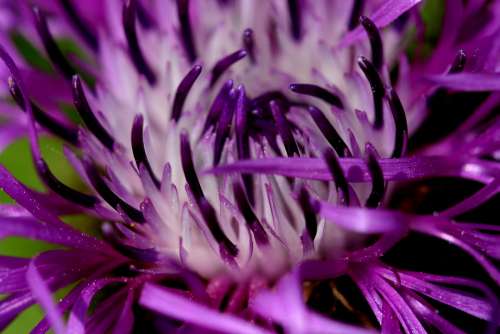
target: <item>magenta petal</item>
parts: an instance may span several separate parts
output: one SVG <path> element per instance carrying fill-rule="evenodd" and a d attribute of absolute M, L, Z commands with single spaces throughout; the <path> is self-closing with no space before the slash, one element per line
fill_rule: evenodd
<path fill-rule="evenodd" d="M 369 17 L 372 22 L 380 29 L 390 24 L 405 12 L 421 2 L 421 0 L 389 0 L 387 1 L 383 1 L 381 6 L 376 9 Z M 348 46 L 358 41 L 363 37 L 365 33 L 362 27 L 358 26 L 357 28 L 346 34 L 339 44 L 338 48 L 343 48 Z"/>
<path fill-rule="evenodd" d="M 224 314 L 188 299 L 168 290 L 149 283 L 144 286 L 139 302 L 140 304 L 145 307 L 172 318 L 182 320 L 200 327 L 224 333 L 258 334 L 271 333 L 244 320 L 228 314 Z"/>
<path fill-rule="evenodd" d="M 65 326 L 61 315 L 54 302 L 51 292 L 41 276 L 38 271 L 35 264 L 37 258 L 34 258 L 30 263 L 26 275 L 26 279 L 34 297 L 43 308 L 45 311 L 48 319 L 52 326 L 52 328 L 56 334 L 65 334 Z"/>
<path fill-rule="evenodd" d="M 477 91 L 496 91 L 500 90 L 500 73 L 459 73 L 457 74 L 442 75 L 428 76 L 424 78 L 429 81 L 446 88 L 462 91 L 468 91 L 472 92 Z"/>

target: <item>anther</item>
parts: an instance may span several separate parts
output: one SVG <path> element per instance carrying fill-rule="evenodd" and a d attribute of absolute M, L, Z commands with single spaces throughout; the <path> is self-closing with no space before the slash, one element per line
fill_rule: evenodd
<path fill-rule="evenodd" d="M 140 165 L 143 165 L 146 169 L 156 187 L 159 189 L 161 184 L 160 182 L 154 173 L 147 157 L 144 144 L 144 135 L 143 131 L 144 123 L 144 117 L 140 114 L 134 118 L 131 134 L 131 141 L 132 149 L 137 168 L 140 168 Z"/>
<path fill-rule="evenodd" d="M 313 106 L 309 106 L 308 110 L 313 120 L 320 130 L 323 135 L 329 143 L 334 149 L 339 157 L 348 157 L 352 156 L 351 152 L 343 140 L 327 118 L 319 109 Z"/>
<path fill-rule="evenodd" d="M 331 92 L 326 89 L 316 85 L 312 84 L 290 84 L 289 88 L 294 92 L 300 94 L 316 97 L 340 109 L 344 109 L 343 103 L 340 98 Z"/>
<path fill-rule="evenodd" d="M 183 107 L 188 94 L 190 91 L 194 83 L 199 76 L 201 72 L 202 68 L 199 64 L 193 67 L 183 79 L 177 88 L 174 99 L 171 116 L 171 119 L 176 122 L 180 119 L 182 112 Z"/>
<path fill-rule="evenodd" d="M 343 170 L 337 156 L 332 149 L 328 149 L 323 152 L 323 157 L 327 165 L 336 187 L 338 195 L 341 201 L 344 205 L 349 206 L 350 200 L 349 189 L 349 185 Z"/>

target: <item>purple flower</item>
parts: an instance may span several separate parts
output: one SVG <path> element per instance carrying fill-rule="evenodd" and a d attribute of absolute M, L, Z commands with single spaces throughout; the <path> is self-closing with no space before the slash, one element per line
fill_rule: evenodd
<path fill-rule="evenodd" d="M 8 18 L 2 24 L 0 56 L 6 65 L 2 73 L 13 101 L 24 113 L 13 110 L 12 103 L 2 103 L 1 148 L 20 136 L 28 135 L 34 164 L 49 192 L 43 193 L 28 189 L 0 165 L 0 187 L 17 202 L 0 206 L 0 237 L 21 236 L 62 246 L 30 258 L 0 256 L 0 293 L 7 295 L 0 302 L 0 329 L 4 328 L 22 311 L 36 302 L 44 308 L 47 317 L 34 328 L 33 334 L 53 329 L 55 333 L 207 332 L 242 333 L 425 333 L 432 331 L 461 334 L 465 331 L 443 309 L 478 318 L 489 333 L 496 332 L 500 310 L 496 295 L 500 284 L 500 240 L 498 225 L 467 221 L 460 217 L 498 197 L 500 186 L 500 122 L 495 112 L 500 104 L 500 2 L 447 0 L 441 35 L 429 56 L 424 56 L 420 41 L 412 58 L 405 52 L 407 36 L 416 30 L 417 39 L 425 33 L 418 0 L 356 1 L 271 0 L 85 1 L 33 1 L 35 6 L 0 1 L 0 16 Z M 391 263 L 389 254 L 416 234 L 444 241 L 453 252 L 464 252 L 482 273 L 481 279 L 408 270 Z M 450 92 L 484 92 L 480 104 L 469 109 L 468 116 L 455 131 L 427 145 L 409 149 L 409 138 L 429 119 L 430 101 Z M 391 206 L 391 198 L 398 198 L 397 187 L 438 178 L 454 178 L 460 184 L 474 181 L 478 190 L 443 208 L 436 204 L 428 214 L 418 211 L 415 197 L 409 205 Z M 88 187 L 88 192 L 68 187 L 51 171 L 40 152 L 38 136 L 43 131 L 66 141 L 65 155 Z M 13 31 L 25 37 L 49 59 L 52 72 L 31 66 L 8 37 Z M 76 213 L 99 219 L 101 238 L 87 235 L 62 222 L 63 216 Z M 57 107 L 60 102 L 72 102 L 82 124 L 72 123 Z M 84 56 L 62 50 L 58 35 L 76 40 Z M 70 291 L 56 302 L 52 293 L 72 284 Z M 408 254 L 408 262 L 428 245 L 421 243 Z"/>

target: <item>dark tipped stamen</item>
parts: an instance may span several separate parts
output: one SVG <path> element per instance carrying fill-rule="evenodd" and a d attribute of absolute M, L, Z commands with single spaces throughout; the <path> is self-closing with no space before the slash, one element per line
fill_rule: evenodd
<path fill-rule="evenodd" d="M 225 143 L 230 134 L 231 128 L 234 113 L 236 94 L 234 91 L 230 93 L 229 99 L 225 105 L 221 114 L 219 121 L 217 122 L 216 135 L 214 143 L 213 165 L 216 166 L 220 161 Z"/>
<path fill-rule="evenodd" d="M 236 203 L 247 224 L 249 228 L 252 232 L 258 245 L 265 245 L 269 244 L 269 238 L 256 215 L 255 214 L 250 204 L 240 183 L 236 182 L 233 185 L 233 189 Z"/>
<path fill-rule="evenodd" d="M 371 60 L 375 68 L 379 71 L 381 70 L 384 60 L 384 54 L 382 41 L 379 30 L 375 24 L 369 18 L 365 16 L 361 16 L 360 22 L 363 27 L 368 35 L 370 43 L 372 58 Z"/>
<path fill-rule="evenodd" d="M 206 118 L 202 132 L 202 136 L 215 124 L 221 113 L 224 107 L 227 102 L 228 96 L 233 86 L 233 80 L 228 80 L 223 86 L 215 98 L 209 111 Z"/>
<path fill-rule="evenodd" d="M 464 69 L 467 61 L 467 57 L 465 51 L 462 49 L 458 51 L 458 52 L 454 59 L 449 71 L 450 74 L 454 74 L 462 72 Z"/>
<path fill-rule="evenodd" d="M 271 100 L 270 106 L 272 113 L 274 119 L 276 123 L 277 130 L 283 141 L 287 155 L 291 157 L 295 155 L 299 156 L 299 150 L 291 129 L 288 121 L 284 115 L 280 106 L 277 102 Z"/>
<path fill-rule="evenodd" d="M 350 151 L 346 144 L 343 140 L 330 122 L 324 114 L 317 108 L 313 106 L 309 106 L 308 110 L 315 123 L 318 127 L 323 135 L 334 149 L 339 157 L 348 157 L 352 156 Z"/>
<path fill-rule="evenodd" d="M 294 92 L 300 94 L 309 95 L 320 99 L 340 109 L 344 109 L 343 103 L 340 98 L 331 92 L 326 89 L 316 85 L 312 84 L 290 84 L 289 88 Z"/>
<path fill-rule="evenodd" d="M 324 151 L 323 157 L 328 167 L 329 171 L 332 176 L 339 197 L 344 205 L 348 206 L 350 202 L 349 185 L 343 170 L 339 161 L 336 155 L 332 149 L 328 149 Z"/>
<path fill-rule="evenodd" d="M 193 67 L 183 79 L 177 88 L 174 99 L 171 116 L 171 119 L 178 122 L 182 113 L 182 110 L 188 94 L 190 91 L 194 83 L 199 76 L 201 72 L 202 68 L 199 64 Z"/>
<path fill-rule="evenodd" d="M 215 240 L 233 257 L 237 256 L 238 250 L 236 246 L 229 240 L 220 227 L 215 210 L 205 197 L 197 176 L 192 158 L 192 153 L 187 133 L 183 131 L 180 137 L 180 143 L 181 163 L 185 178 L 196 201 L 204 220 Z"/>
<path fill-rule="evenodd" d="M 110 206 L 116 210 L 120 208 L 132 221 L 139 223 L 144 223 L 145 219 L 141 211 L 133 207 L 115 194 L 109 187 L 99 173 L 96 166 L 92 163 L 88 161 L 84 161 L 85 169 L 88 177 L 92 185 L 95 189 L 97 193 L 101 196 L 103 200 L 107 202 Z"/>
<path fill-rule="evenodd" d="M 210 83 L 210 87 L 213 87 L 216 82 L 229 67 L 246 56 L 247 52 L 244 50 L 238 50 L 224 57 L 218 61 L 212 69 Z"/>
<path fill-rule="evenodd" d="M 383 173 L 379 163 L 377 155 L 375 149 L 369 144 L 367 144 L 366 151 L 366 161 L 368 168 L 372 181 L 372 188 L 369 196 L 366 201 L 365 206 L 371 208 L 375 208 L 379 206 L 383 199 L 385 192 L 385 183 Z"/>
<path fill-rule="evenodd" d="M 370 84 L 373 97 L 374 105 L 374 123 L 373 125 L 376 130 L 382 128 L 384 120 L 383 119 L 383 99 L 385 95 L 385 90 L 383 82 L 378 72 L 371 62 L 367 59 L 361 56 L 358 60 L 358 64 Z"/>
<path fill-rule="evenodd" d="M 311 200 L 310 196 L 305 186 L 302 186 L 299 193 L 298 200 L 300 206 L 303 212 L 305 221 L 306 229 L 312 241 L 313 241 L 317 233 L 318 224 L 316 215 L 316 211 L 313 206 Z"/>
<path fill-rule="evenodd" d="M 288 5 L 290 20 L 290 28 L 292 36 L 296 41 L 300 40 L 301 37 L 302 27 L 301 17 L 300 0 L 288 0 Z"/>
<path fill-rule="evenodd" d="M 248 111 L 247 106 L 247 100 L 244 88 L 242 86 L 238 88 L 238 94 L 235 115 L 235 128 L 237 149 L 238 159 L 242 160 L 246 160 L 250 158 L 250 148 L 248 128 L 248 119 L 247 115 Z M 242 177 L 243 183 L 249 200 L 252 205 L 254 204 L 254 199 L 253 178 L 251 174 L 242 173 Z"/>
<path fill-rule="evenodd" d="M 82 119 L 84 123 L 89 130 L 103 145 L 111 151 L 113 150 L 114 140 L 105 128 L 101 124 L 96 117 L 90 107 L 87 100 L 79 77 L 75 75 L 72 80 L 73 100 L 75 106 L 78 113 Z"/>
<path fill-rule="evenodd" d="M 49 168 L 45 161 L 41 157 L 35 161 L 35 166 L 40 177 L 44 182 L 46 186 L 59 195 L 63 198 L 69 201 L 87 208 L 91 208 L 95 206 L 99 201 L 95 196 L 89 195 L 83 193 L 73 189 L 64 184 L 56 178 Z"/>
<path fill-rule="evenodd" d="M 395 90 L 390 90 L 389 103 L 391 111 L 395 124 L 395 143 L 393 151 L 391 155 L 392 158 L 398 158 L 402 156 L 406 153 L 406 149 L 408 141 L 408 130 L 407 121 L 404 108 Z"/>
<path fill-rule="evenodd" d="M 177 0 L 178 16 L 179 20 L 182 40 L 188 59 L 191 63 L 195 61 L 197 57 L 197 54 L 191 25 L 189 15 L 189 0 Z"/>
<path fill-rule="evenodd" d="M 230 256 L 235 257 L 238 255 L 238 249 L 224 233 L 220 226 L 215 210 L 206 198 L 202 197 L 198 202 L 198 206 L 203 218 L 209 229 L 212 235 L 219 245 L 225 249 Z"/>
<path fill-rule="evenodd" d="M 161 184 L 153 171 L 146 154 L 144 143 L 144 135 L 143 130 L 144 124 L 144 120 L 142 115 L 138 115 L 134 118 L 131 134 L 131 141 L 133 153 L 136 164 L 138 169 L 142 165 L 145 167 L 153 182 L 158 189 L 160 189 Z"/>
<path fill-rule="evenodd" d="M 60 0 L 61 5 L 63 9 L 68 17 L 70 23 L 85 42 L 93 51 L 98 51 L 99 47 L 99 43 L 95 33 L 92 30 L 90 26 L 79 14 L 77 10 L 74 6 L 71 0 Z"/>
<path fill-rule="evenodd" d="M 50 60 L 61 73 L 65 78 L 69 80 L 76 72 L 75 68 L 70 64 L 56 43 L 49 29 L 45 16 L 41 12 L 37 6 L 33 8 L 36 29 L 42 41 L 44 48 L 48 55 Z"/>
<path fill-rule="evenodd" d="M 187 133 L 183 132 L 181 135 L 180 151 L 181 157 L 181 162 L 185 178 L 188 184 L 193 195 L 197 201 L 204 196 L 202 189 L 197 176 L 192 158 L 192 154 Z"/>
<path fill-rule="evenodd" d="M 129 49 L 130 56 L 138 72 L 142 74 L 147 80 L 150 85 L 154 85 L 156 83 L 157 79 L 156 75 L 153 70 L 147 62 L 141 50 L 138 40 L 135 23 L 136 19 L 136 5 L 135 0 L 127 0 L 124 5 L 123 10 L 122 23 L 123 21 L 124 30 L 128 45 Z"/>
<path fill-rule="evenodd" d="M 359 22 L 359 18 L 363 10 L 364 2 L 366 1 L 362 0 L 354 0 L 353 6 L 352 7 L 351 14 L 348 26 L 348 30 L 352 30 L 357 26 Z"/>
<path fill-rule="evenodd" d="M 30 100 L 31 107 L 35 121 L 53 134 L 76 146 L 79 144 L 78 139 L 78 129 L 75 127 L 69 126 L 62 123 L 57 119 L 43 111 L 40 107 Z M 26 111 L 23 99 L 19 88 L 13 79 L 10 76 L 8 80 L 9 85 L 9 89 L 12 96 L 15 101 L 22 111 Z"/>
<path fill-rule="evenodd" d="M 243 46 L 245 50 L 249 56 L 251 62 L 254 63 L 256 62 L 255 55 L 255 43 L 252 29 L 248 28 L 243 33 Z"/>

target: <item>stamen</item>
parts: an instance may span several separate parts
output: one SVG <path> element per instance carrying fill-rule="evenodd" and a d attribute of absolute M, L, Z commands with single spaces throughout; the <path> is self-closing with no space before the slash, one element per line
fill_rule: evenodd
<path fill-rule="evenodd" d="M 349 206 L 350 201 L 349 186 L 348 182 L 345 175 L 340 163 L 336 155 L 332 149 L 328 149 L 323 152 L 323 157 L 328 167 L 329 171 L 332 176 L 340 200 L 344 205 Z"/>
<path fill-rule="evenodd" d="M 235 130 L 237 147 L 238 159 L 245 160 L 250 158 L 250 154 L 249 137 L 247 123 L 247 101 L 245 91 L 243 85 L 238 88 L 238 94 L 236 106 L 235 119 Z M 249 200 L 252 205 L 254 204 L 254 199 L 253 178 L 251 174 L 241 174 L 244 186 Z"/>
<path fill-rule="evenodd" d="M 89 161 L 84 160 L 84 166 L 88 177 L 92 185 L 100 196 L 113 208 L 116 210 L 120 208 L 132 221 L 140 223 L 144 223 L 145 219 L 141 211 L 133 207 L 129 204 L 116 195 L 108 186 L 99 173 L 95 165 Z"/>
<path fill-rule="evenodd" d="M 375 116 L 373 125 L 375 129 L 380 129 L 383 125 L 383 97 L 385 96 L 385 92 L 384 85 L 376 69 L 371 62 L 364 57 L 360 56 L 358 60 L 358 64 L 370 84 L 374 102 L 374 112 Z"/>
<path fill-rule="evenodd" d="M 214 147 L 213 164 L 215 166 L 219 163 L 221 158 L 224 145 L 230 133 L 234 113 L 236 94 L 234 90 L 229 93 L 229 98 L 223 109 L 219 122 L 217 124 L 216 135 L 214 143 Z"/>
<path fill-rule="evenodd" d="M 305 186 L 302 186 L 299 193 L 298 200 L 299 203 L 303 212 L 305 221 L 306 229 L 312 241 L 313 241 L 317 233 L 318 224 L 315 210 L 311 202 L 310 196 Z"/>
<path fill-rule="evenodd" d="M 300 40 L 301 36 L 302 25 L 301 20 L 301 13 L 299 1 L 301 0 L 288 0 L 288 6 L 290 18 L 290 27 L 292 36 L 296 41 Z"/>
<path fill-rule="evenodd" d="M 213 87 L 214 85 L 224 72 L 232 65 L 246 56 L 247 52 L 244 50 L 239 50 L 224 57 L 217 62 L 213 68 L 211 74 L 210 87 Z"/>
<path fill-rule="evenodd" d="M 35 20 L 35 24 L 37 32 L 41 39 L 45 49 L 51 61 L 62 74 L 66 79 L 70 80 L 76 72 L 75 68 L 70 64 L 59 48 L 49 30 L 45 16 L 43 15 L 38 7 L 33 7 L 33 11 Z"/>
<path fill-rule="evenodd" d="M 140 114 L 135 117 L 133 123 L 131 135 L 131 141 L 133 153 L 137 168 L 140 168 L 140 164 L 144 166 L 149 174 L 153 182 L 158 189 L 160 189 L 161 184 L 152 169 L 146 154 L 144 145 L 144 141 L 143 126 L 144 120 L 143 116 Z"/>
<path fill-rule="evenodd" d="M 180 146 L 181 162 L 185 178 L 196 201 L 198 201 L 205 196 L 200 184 L 195 170 L 194 165 L 192 158 L 192 152 L 190 146 L 188 137 L 187 132 L 183 131 L 180 138 L 181 139 Z"/>
<path fill-rule="evenodd" d="M 94 114 L 89 105 L 82 87 L 81 81 L 78 75 L 74 75 L 72 80 L 73 100 L 75 106 L 77 111 L 82 119 L 84 123 L 89 130 L 105 147 L 111 151 L 113 150 L 114 140 L 108 132 L 100 123 Z"/>
<path fill-rule="evenodd" d="M 374 148 L 371 144 L 366 144 L 366 161 L 368 168 L 372 181 L 372 189 L 370 195 L 366 201 L 365 206 L 370 208 L 374 208 L 378 207 L 383 199 L 385 192 L 385 183 L 383 173 L 378 160 L 377 154 Z"/>
<path fill-rule="evenodd" d="M 34 118 L 41 125 L 55 135 L 76 146 L 78 146 L 78 128 L 69 126 L 62 123 L 57 119 L 46 113 L 31 100 L 30 99 L 30 103 Z M 9 89 L 11 94 L 14 100 L 23 112 L 25 111 L 25 107 L 23 99 L 19 88 L 13 79 L 10 75 L 8 79 Z"/>
<path fill-rule="evenodd" d="M 390 92 L 389 101 L 390 108 L 392 113 L 395 124 L 395 145 L 393 151 L 391 155 L 392 158 L 399 158 L 405 154 L 408 140 L 408 130 L 406 117 L 404 108 L 395 90 L 393 88 Z"/>
<path fill-rule="evenodd" d="M 55 177 L 50 170 L 43 158 L 40 158 L 35 161 L 35 166 L 39 175 L 46 185 L 53 191 L 58 194 L 63 198 L 67 200 L 87 208 L 91 208 L 95 206 L 99 201 L 95 196 L 89 195 L 83 193 L 73 189 L 64 184 Z"/>
<path fill-rule="evenodd" d="M 153 28 L 157 26 L 157 22 L 156 22 L 154 17 L 151 16 L 149 12 L 145 9 L 141 2 L 140 1 L 136 3 L 136 10 L 137 18 L 139 22 L 144 29 L 149 29 Z"/>
<path fill-rule="evenodd" d="M 290 84 L 289 87 L 293 92 L 300 94 L 309 95 L 320 99 L 340 109 L 344 109 L 343 103 L 340 98 L 328 90 L 316 85 L 312 84 Z"/>
<path fill-rule="evenodd" d="M 459 73 L 463 71 L 467 61 L 467 57 L 465 51 L 462 49 L 458 51 L 457 55 L 456 55 L 449 71 L 450 74 L 454 74 Z"/>
<path fill-rule="evenodd" d="M 229 93 L 233 87 L 233 80 L 228 80 L 222 87 L 219 92 L 215 98 L 213 103 L 207 115 L 206 119 L 201 136 L 203 136 L 208 130 L 216 121 L 221 113 L 227 101 Z"/>
<path fill-rule="evenodd" d="M 239 209 L 243 216 L 249 228 L 252 232 L 258 245 L 265 245 L 269 244 L 269 238 L 257 217 L 254 212 L 250 204 L 240 183 L 236 182 L 233 184 L 233 188 L 235 199 Z"/>
<path fill-rule="evenodd" d="M 371 60 L 373 64 L 377 71 L 381 70 L 384 60 L 384 54 L 382 41 L 379 30 L 375 24 L 369 18 L 365 16 L 361 16 L 360 22 L 363 27 L 368 35 L 370 42 L 371 50 L 372 54 L 372 58 Z"/>
<path fill-rule="evenodd" d="M 192 63 L 196 60 L 197 56 L 191 25 L 189 15 L 189 0 L 177 0 L 178 15 L 180 26 L 182 39 L 187 56 L 189 61 Z"/>
<path fill-rule="evenodd" d="M 186 131 L 182 131 L 180 138 L 180 144 L 181 162 L 185 178 L 202 214 L 203 218 L 215 240 L 227 251 L 227 253 L 233 257 L 237 256 L 238 250 L 236 246 L 229 240 L 220 227 L 215 210 L 205 197 L 197 176 L 192 158 L 192 153 L 189 142 L 188 136 Z"/>
<path fill-rule="evenodd" d="M 183 79 L 177 88 L 174 99 L 172 110 L 171 118 L 174 122 L 178 122 L 180 118 L 184 104 L 188 94 L 199 75 L 200 75 L 202 68 L 199 64 L 193 67 Z"/>
<path fill-rule="evenodd" d="M 125 35 L 128 43 L 130 55 L 135 66 L 138 72 L 142 74 L 147 80 L 150 85 L 154 85 L 156 83 L 157 79 L 156 75 L 150 66 L 145 59 L 140 47 L 138 40 L 135 23 L 136 13 L 136 5 L 135 0 L 128 0 L 124 3 L 122 21 L 124 28 Z"/>
<path fill-rule="evenodd" d="M 255 55 L 255 50 L 254 52 L 255 45 L 253 33 L 252 29 L 248 28 L 247 30 L 246 28 L 243 34 L 243 46 L 245 50 L 249 56 L 250 60 L 253 64 L 256 62 Z"/>
<path fill-rule="evenodd" d="M 257 111 L 251 115 L 257 116 L 257 114 L 261 118 L 272 118 L 271 112 L 267 114 L 263 112 L 269 109 L 269 103 L 274 100 L 282 105 L 287 108 L 292 104 L 285 95 L 281 91 L 275 90 L 277 91 L 269 91 L 262 94 L 254 98 L 250 102 L 250 109 Z"/>
<path fill-rule="evenodd" d="M 357 26 L 359 22 L 359 18 L 363 10 L 364 4 L 364 0 L 354 0 L 353 6 L 352 7 L 351 14 L 348 26 L 348 30 L 353 30 Z"/>
<path fill-rule="evenodd" d="M 94 32 L 90 28 L 90 27 L 79 14 L 77 10 L 74 6 L 71 0 L 60 0 L 61 5 L 69 19 L 74 28 L 80 35 L 87 45 L 94 51 L 98 51 L 99 47 L 99 43 L 97 38 Z"/>
<path fill-rule="evenodd" d="M 283 141 L 287 154 L 291 157 L 295 155 L 299 156 L 299 150 L 287 120 L 283 114 L 279 104 L 274 100 L 270 102 L 270 106 L 272 113 L 274 119 L 276 123 L 277 130 Z"/>
<path fill-rule="evenodd" d="M 309 106 L 308 110 L 315 123 L 318 127 L 323 135 L 334 149 L 339 157 L 348 157 L 352 156 L 352 155 L 348 147 L 338 133 L 324 114 L 317 108 L 313 106 Z"/>

